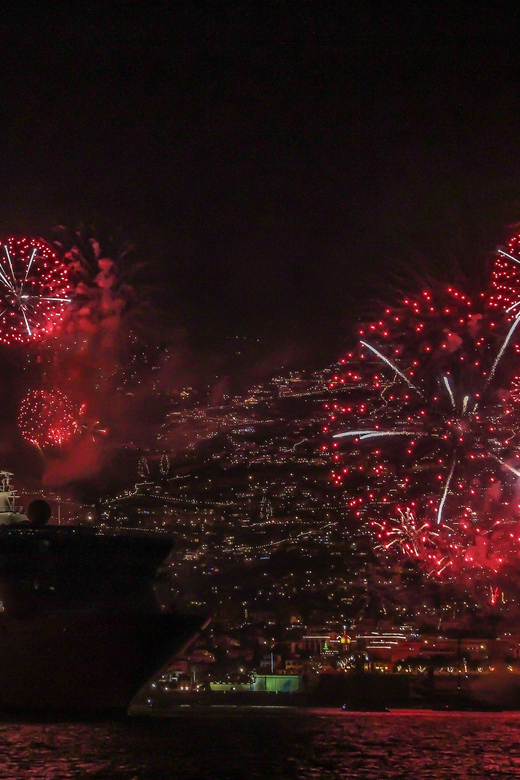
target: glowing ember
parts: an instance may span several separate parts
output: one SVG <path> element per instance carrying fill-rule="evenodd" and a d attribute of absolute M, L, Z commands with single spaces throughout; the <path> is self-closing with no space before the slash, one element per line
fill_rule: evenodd
<path fill-rule="evenodd" d="M 63 318 L 66 307 L 70 302 L 71 288 L 66 267 L 51 247 L 41 239 L 19 238 L 0 239 L 0 341 L 7 344 L 31 342 L 50 335 Z"/>

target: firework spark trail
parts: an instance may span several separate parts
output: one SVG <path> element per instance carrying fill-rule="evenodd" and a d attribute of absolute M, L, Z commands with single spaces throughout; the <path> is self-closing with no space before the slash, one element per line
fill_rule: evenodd
<path fill-rule="evenodd" d="M 498 457 L 492 454 L 491 453 L 491 457 L 492 457 L 500 464 L 507 469 L 516 476 L 520 478 L 520 471 L 516 469 L 515 468 Z"/>
<path fill-rule="evenodd" d="M 34 247 L 28 264 L 27 267 L 23 282 L 25 283 L 26 282 L 33 262 L 37 251 L 36 247 Z"/>
<path fill-rule="evenodd" d="M 411 550 L 416 557 L 419 557 L 421 553 L 421 548 L 426 540 L 426 535 L 429 530 L 429 524 L 425 522 L 418 526 L 416 519 L 413 513 L 410 509 L 403 510 L 399 508 L 397 524 L 387 529 L 386 524 L 380 523 L 374 524 L 381 529 L 382 533 L 391 539 L 388 543 L 383 542 L 379 545 L 382 549 L 387 550 L 394 546 L 399 545 L 404 549 Z"/>
<path fill-rule="evenodd" d="M 451 466 L 444 488 L 442 497 L 439 505 L 437 517 L 437 524 L 439 525 L 442 520 L 442 515 L 448 492 L 455 468 L 457 461 L 454 457 Z"/>
<path fill-rule="evenodd" d="M 4 272 L 1 265 L 0 266 L 0 278 L 8 288 L 12 291 L 14 291 L 14 288 L 11 281 L 10 281 L 4 273 Z"/>
<path fill-rule="evenodd" d="M 413 431 L 390 431 L 368 430 L 357 430 L 340 433 L 333 436 L 333 438 L 358 437 L 362 440 L 367 440 L 371 438 L 401 436 L 418 436 L 417 432 Z"/>
<path fill-rule="evenodd" d="M 520 260 L 519 260 L 509 253 L 504 250 L 504 249 L 500 247 L 497 249 L 497 253 L 508 258 L 514 262 L 520 265 Z"/>
<path fill-rule="evenodd" d="M 39 296 L 35 296 L 23 295 L 20 297 L 24 298 L 28 298 L 32 297 L 34 298 L 38 297 L 39 300 L 50 301 L 62 302 L 69 303 L 73 300 L 72 299 L 71 297 L 59 297 Z"/>
<path fill-rule="evenodd" d="M 7 244 L 4 245 L 5 253 L 6 254 L 13 279 L 13 283 L 16 283 L 16 279 L 10 254 Z"/>
<path fill-rule="evenodd" d="M 514 321 L 508 332 L 491 368 L 490 372 L 484 387 L 484 391 L 488 387 L 494 376 L 497 367 L 517 327 L 520 322 L 520 313 Z"/>
<path fill-rule="evenodd" d="M 27 331 L 30 337 L 32 334 L 32 332 L 27 319 L 25 307 L 21 304 L 20 309 Z"/>
<path fill-rule="evenodd" d="M 370 350 L 383 361 L 391 367 L 410 387 L 422 397 L 424 396 L 421 392 L 409 379 L 394 363 L 381 353 L 377 349 L 367 342 L 360 340 L 360 344 L 361 344 Z"/>
<path fill-rule="evenodd" d="M 449 394 L 452 404 L 452 405 L 455 410 L 456 406 L 455 401 L 452 389 L 450 385 L 448 377 L 445 374 L 443 377 L 443 381 L 446 388 Z"/>

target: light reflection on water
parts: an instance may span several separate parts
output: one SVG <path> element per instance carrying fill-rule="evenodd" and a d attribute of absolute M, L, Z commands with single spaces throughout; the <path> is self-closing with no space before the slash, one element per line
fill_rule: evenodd
<path fill-rule="evenodd" d="M 98 780 L 254 780 L 281 780 L 286 777 L 298 780 L 360 779 L 381 780 L 454 780 L 470 778 L 520 778 L 520 713 L 445 713 L 404 711 L 387 713 L 356 713 L 333 710 L 296 710 L 280 708 L 181 708 L 173 717 L 102 723 L 0 723 L 0 780 L 68 780 L 72 778 L 94 778 Z"/>

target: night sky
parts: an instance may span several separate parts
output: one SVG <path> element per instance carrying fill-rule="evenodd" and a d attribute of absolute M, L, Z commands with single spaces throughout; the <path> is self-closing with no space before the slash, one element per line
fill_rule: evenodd
<path fill-rule="evenodd" d="M 48 235 L 53 224 L 92 223 L 101 234 L 116 230 L 136 243 L 138 260 L 147 262 L 139 281 L 150 286 L 168 324 L 184 331 L 195 359 L 219 350 L 227 337 L 238 334 L 261 339 L 264 360 L 325 364 L 335 358 L 355 318 L 406 280 L 411 271 L 453 274 L 458 266 L 474 275 L 508 223 L 520 220 L 520 144 L 518 15 L 497 14 L 495 10 L 424 4 L 321 3 L 155 2 L 44 4 L 30 15 L 15 9 L 3 13 L 0 49 L 2 58 L 0 142 L 0 229 Z"/>

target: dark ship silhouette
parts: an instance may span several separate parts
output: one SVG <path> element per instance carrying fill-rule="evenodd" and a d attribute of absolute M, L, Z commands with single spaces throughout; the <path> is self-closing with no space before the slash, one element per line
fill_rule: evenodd
<path fill-rule="evenodd" d="M 147 533 L 111 532 L 77 526 L 54 526 L 34 527 L 15 511 L 15 493 L 8 472 L 0 472 L 0 712 L 122 713 L 127 711 L 132 699 L 146 682 L 194 639 L 204 623 L 203 617 L 162 613 L 154 594 L 154 580 L 157 570 L 172 549 L 172 540 L 165 536 Z"/>

